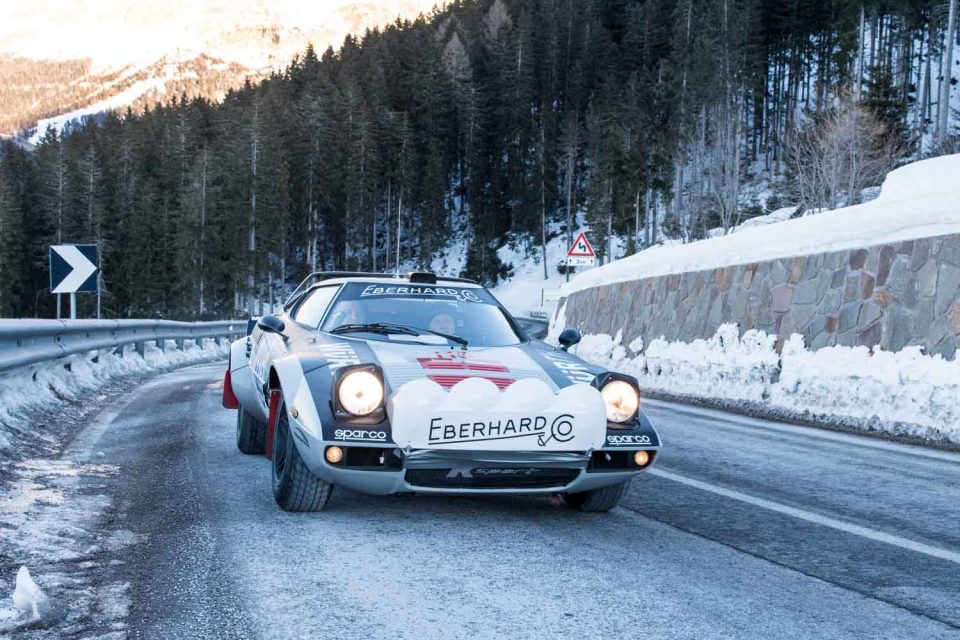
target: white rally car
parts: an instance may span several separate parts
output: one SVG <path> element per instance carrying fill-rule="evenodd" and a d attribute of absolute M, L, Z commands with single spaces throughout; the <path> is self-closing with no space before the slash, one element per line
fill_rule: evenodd
<path fill-rule="evenodd" d="M 651 466 L 660 447 L 658 434 L 640 409 L 636 379 L 592 365 L 566 352 L 581 337 L 574 328 L 562 332 L 559 348 L 528 338 L 517 323 L 486 289 L 471 281 L 416 272 L 405 276 L 332 272 L 311 274 L 289 298 L 281 315 L 261 317 L 247 337 L 233 343 L 224 385 L 223 406 L 237 409 L 237 445 L 244 454 L 265 453 L 272 462 L 273 494 L 283 510 L 312 511 L 323 509 L 335 484 L 372 495 L 400 492 L 561 494 L 569 506 L 586 511 L 607 511 L 617 504 L 634 476 Z"/>

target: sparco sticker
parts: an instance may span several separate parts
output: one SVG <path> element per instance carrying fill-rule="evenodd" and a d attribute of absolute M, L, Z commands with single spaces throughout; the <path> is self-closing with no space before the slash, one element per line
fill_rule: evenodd
<path fill-rule="evenodd" d="M 386 433 L 382 431 L 355 429 L 337 429 L 334 433 L 335 440 L 357 440 L 380 441 L 385 441 L 387 437 Z"/>
<path fill-rule="evenodd" d="M 647 435 L 608 435 L 606 439 L 608 445 L 616 446 L 619 445 L 648 445 L 652 444 L 651 438 Z"/>

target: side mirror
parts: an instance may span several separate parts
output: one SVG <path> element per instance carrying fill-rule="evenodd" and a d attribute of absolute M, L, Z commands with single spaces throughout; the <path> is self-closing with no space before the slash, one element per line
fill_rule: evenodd
<path fill-rule="evenodd" d="M 258 320 L 257 325 L 262 331 L 276 334 L 286 339 L 284 334 L 285 324 L 279 317 L 272 315 L 265 315 Z"/>
<path fill-rule="evenodd" d="M 582 337 L 580 331 L 574 328 L 568 328 L 560 333 L 558 340 L 562 350 L 566 351 L 571 347 L 579 343 Z"/>

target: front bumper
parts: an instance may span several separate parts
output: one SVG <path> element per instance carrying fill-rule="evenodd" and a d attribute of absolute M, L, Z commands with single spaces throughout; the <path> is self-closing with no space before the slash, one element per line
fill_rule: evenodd
<path fill-rule="evenodd" d="M 652 466 L 655 459 L 657 447 L 631 449 L 630 453 L 641 449 L 651 452 L 651 462 L 643 467 L 597 468 L 595 455 L 625 455 L 623 450 L 605 449 L 599 453 L 534 451 L 497 452 L 454 450 L 401 450 L 392 445 L 361 445 L 351 442 L 329 442 L 317 439 L 294 425 L 294 438 L 301 456 L 312 472 L 330 483 L 367 494 L 383 495 L 402 492 L 445 494 L 542 494 L 589 491 L 628 480 Z M 332 445 L 377 451 L 382 463 L 365 465 L 330 465 L 324 458 L 325 448 Z"/>

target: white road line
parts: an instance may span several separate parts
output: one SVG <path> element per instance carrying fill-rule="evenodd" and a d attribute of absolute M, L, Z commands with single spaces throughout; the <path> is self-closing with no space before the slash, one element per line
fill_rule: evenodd
<path fill-rule="evenodd" d="M 911 455 L 960 465 L 960 454 L 948 451 L 926 448 L 916 445 L 887 441 L 867 436 L 827 430 L 809 426 L 774 422 L 715 409 L 651 399 L 645 399 L 644 404 L 652 406 L 654 410 L 693 416 L 703 420 L 715 419 L 719 422 L 715 426 L 745 431 L 758 428 L 805 437 L 848 444 L 905 455 Z"/>
<path fill-rule="evenodd" d="M 672 481 L 762 508 L 872 540 L 892 545 L 936 558 L 960 564 L 960 553 L 926 544 L 815 513 L 721 487 L 657 468 L 652 468 L 647 473 Z"/>

